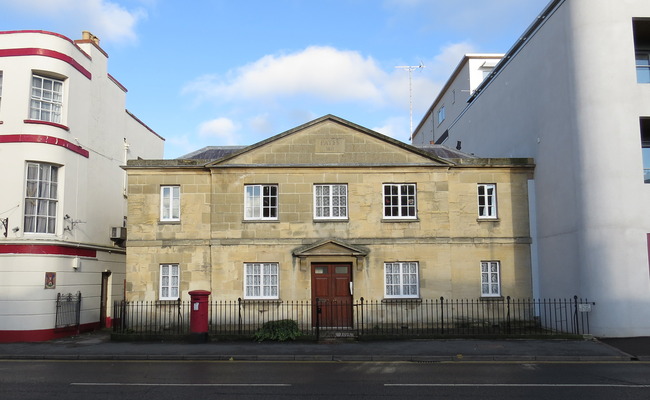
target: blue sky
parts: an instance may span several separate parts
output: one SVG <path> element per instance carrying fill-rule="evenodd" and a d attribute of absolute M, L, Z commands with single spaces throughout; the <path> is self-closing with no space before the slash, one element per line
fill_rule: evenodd
<path fill-rule="evenodd" d="M 102 47 L 109 55 L 109 72 L 128 89 L 126 107 L 165 139 L 165 158 L 174 158 L 208 145 L 248 145 L 327 114 L 332 114 L 406 142 L 409 136 L 409 72 L 395 66 L 426 66 L 412 72 L 413 125 L 417 124 L 464 53 L 505 53 L 547 4 L 548 0 L 213 0 L 83 0 L 0 0 L 0 30 L 35 29 L 53 31 L 74 39 L 81 39 L 81 31 L 88 30 L 100 38 Z"/>

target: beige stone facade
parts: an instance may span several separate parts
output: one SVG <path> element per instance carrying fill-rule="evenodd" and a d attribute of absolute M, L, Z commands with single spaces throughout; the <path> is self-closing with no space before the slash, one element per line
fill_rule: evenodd
<path fill-rule="evenodd" d="M 528 221 L 528 180 L 532 178 L 533 167 L 531 159 L 441 158 L 430 152 L 397 141 L 333 116 L 326 116 L 251 146 L 241 148 L 215 160 L 133 160 L 128 163 L 129 199 L 127 258 L 127 300 L 159 300 L 161 295 L 161 264 L 179 265 L 179 298 L 187 300 L 191 290 L 204 289 L 212 292 L 212 299 L 234 300 L 250 298 L 252 292 L 247 292 L 245 264 L 271 264 L 278 269 L 251 286 L 273 286 L 267 298 L 282 301 L 312 299 L 316 292 L 317 266 L 349 267 L 348 281 L 334 289 L 346 291 L 353 299 L 416 298 L 479 298 L 482 293 L 482 261 L 498 262 L 498 272 L 489 277 L 498 287 L 492 297 L 531 297 L 530 235 Z M 315 209 L 315 191 L 318 184 L 345 190 L 342 218 L 319 218 Z M 261 218 L 247 216 L 245 193 L 250 185 L 277 190 L 277 202 L 265 216 L 263 193 L 253 207 L 261 208 Z M 176 221 L 161 221 L 161 190 L 162 186 L 178 186 L 180 195 L 180 218 Z M 489 184 L 496 188 L 496 215 L 488 219 L 479 218 L 478 184 Z M 388 277 L 386 264 L 415 266 L 415 272 Z M 392 187 L 398 194 L 392 197 L 385 194 Z M 386 215 L 395 211 L 404 215 Z"/>

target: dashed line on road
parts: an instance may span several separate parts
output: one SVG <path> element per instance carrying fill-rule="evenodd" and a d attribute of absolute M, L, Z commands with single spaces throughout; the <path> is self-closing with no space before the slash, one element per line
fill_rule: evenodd
<path fill-rule="evenodd" d="M 290 384 L 285 384 L 281 383 L 275 384 L 253 383 L 132 383 L 110 382 L 71 382 L 70 386 L 147 386 L 170 387 L 288 387 L 293 386 Z"/>
<path fill-rule="evenodd" d="M 384 387 L 604 387 L 627 388 L 650 388 L 650 384 L 581 384 L 577 383 L 573 384 L 519 384 L 515 383 L 509 384 L 503 384 L 461 383 L 423 383 L 401 384 L 390 384 L 386 383 Z"/>

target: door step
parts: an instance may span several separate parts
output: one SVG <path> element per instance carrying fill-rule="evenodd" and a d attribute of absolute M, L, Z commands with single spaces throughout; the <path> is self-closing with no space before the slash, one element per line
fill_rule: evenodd
<path fill-rule="evenodd" d="M 319 334 L 320 341 L 355 341 L 357 338 L 356 333 L 353 331 L 329 330 L 321 330 Z"/>

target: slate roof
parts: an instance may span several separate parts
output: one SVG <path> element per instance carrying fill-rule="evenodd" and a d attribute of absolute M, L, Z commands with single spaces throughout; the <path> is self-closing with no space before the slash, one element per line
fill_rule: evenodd
<path fill-rule="evenodd" d="M 220 159 L 233 153 L 248 147 L 249 146 L 207 146 L 205 147 L 177 158 L 180 159 L 192 159 L 209 160 L 211 161 Z"/>
<path fill-rule="evenodd" d="M 207 160 L 212 161 L 221 159 L 245 148 L 249 146 L 208 146 L 177 158 L 182 159 Z M 477 158 L 476 156 L 469 154 L 441 145 L 419 145 L 414 147 L 418 148 L 418 149 L 440 158 L 446 159 Z"/>
<path fill-rule="evenodd" d="M 474 155 L 466 153 L 438 144 L 431 144 L 427 145 L 415 145 L 414 147 L 431 154 L 437 157 L 445 159 L 456 159 L 475 158 L 479 158 Z"/>

